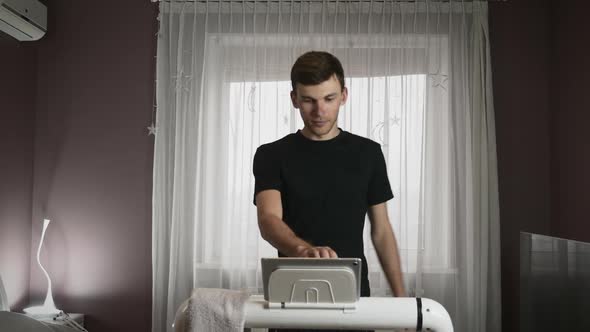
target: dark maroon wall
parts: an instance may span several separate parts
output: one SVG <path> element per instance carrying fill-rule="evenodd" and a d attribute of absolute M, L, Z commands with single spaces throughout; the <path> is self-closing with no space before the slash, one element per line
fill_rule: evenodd
<path fill-rule="evenodd" d="M 525 231 L 590 242 L 590 197 L 588 190 L 590 182 L 590 131 L 587 126 L 590 121 L 590 81 L 585 78 L 590 76 L 590 36 L 588 32 L 586 13 L 590 11 L 590 3 L 581 0 L 557 1 L 510 0 L 505 3 L 490 3 L 490 33 L 494 82 L 494 98 L 496 111 L 501 212 L 502 258 L 503 332 L 517 331 L 519 310 L 519 285 L 518 232 Z"/>
<path fill-rule="evenodd" d="M 148 137 L 146 127 L 150 124 L 153 101 L 156 5 L 147 0 L 57 1 L 49 0 L 49 33 L 38 43 L 38 63 L 34 181 L 32 215 L 33 219 L 32 240 L 38 242 L 43 217 L 52 219 L 46 238 L 44 257 L 54 281 L 54 293 L 57 306 L 69 312 L 80 312 L 86 314 L 86 328 L 91 331 L 150 331 L 151 321 L 151 199 L 153 136 Z M 31 299 L 41 301 L 45 286 L 40 269 L 31 264 Z"/>
<path fill-rule="evenodd" d="M 28 292 L 31 222 L 31 205 L 33 170 L 34 113 L 36 90 L 36 61 L 34 44 L 21 43 L 0 32 L 0 117 L 1 121 L 0 138 L 0 274 L 5 285 L 11 309 L 16 310 L 21 309 L 28 301 Z"/>
<path fill-rule="evenodd" d="M 550 128 L 551 110 L 549 105 L 550 99 L 550 26 L 548 1 L 526 0 L 508 0 L 508 2 L 490 3 L 490 35 L 496 120 L 501 223 L 502 299 L 503 332 L 518 331 L 519 299 L 519 231 L 525 231 L 549 235 L 551 227 L 551 210 L 552 206 L 550 158 Z"/>
<path fill-rule="evenodd" d="M 590 3 L 582 0 L 552 1 L 552 45 L 551 49 L 552 67 L 551 86 L 552 128 L 552 158 L 551 162 L 552 176 L 552 235 L 560 237 L 590 242 L 590 78 L 590 29 L 587 15 L 590 11 Z"/>

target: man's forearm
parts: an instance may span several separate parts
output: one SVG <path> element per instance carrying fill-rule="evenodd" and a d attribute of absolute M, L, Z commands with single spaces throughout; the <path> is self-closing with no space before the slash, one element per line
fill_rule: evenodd
<path fill-rule="evenodd" d="M 261 232 L 261 236 L 274 247 L 278 249 L 282 253 L 290 257 L 300 256 L 297 253 L 304 249 L 311 247 L 311 245 L 296 235 L 282 219 L 272 215 L 268 215 L 259 217 L 259 227 Z"/>
<path fill-rule="evenodd" d="M 390 227 L 389 227 L 378 234 L 372 237 L 373 243 L 382 267 L 393 292 L 396 297 L 405 297 L 406 295 L 401 268 L 401 262 L 397 245 L 394 234 Z"/>

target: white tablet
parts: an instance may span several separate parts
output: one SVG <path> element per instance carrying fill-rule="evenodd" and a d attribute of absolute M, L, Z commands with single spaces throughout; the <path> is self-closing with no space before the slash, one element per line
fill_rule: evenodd
<path fill-rule="evenodd" d="M 283 308 L 288 307 L 332 306 L 336 308 L 341 304 L 347 304 L 356 303 L 360 297 L 360 287 L 362 260 L 358 258 L 261 258 L 264 298 L 271 304 L 280 304 Z"/>

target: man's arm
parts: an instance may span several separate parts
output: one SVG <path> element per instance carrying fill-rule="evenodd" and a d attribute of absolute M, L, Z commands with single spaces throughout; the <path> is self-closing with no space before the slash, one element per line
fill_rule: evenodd
<path fill-rule="evenodd" d="M 337 258 L 336 254 L 330 247 L 315 247 L 305 241 L 297 236 L 282 219 L 283 209 L 282 211 L 281 193 L 277 190 L 272 189 L 259 192 L 255 197 L 256 201 L 259 228 L 263 239 L 270 243 L 274 247 L 282 253 L 290 257 L 307 257 L 330 258 Z"/>
<path fill-rule="evenodd" d="M 386 202 L 369 207 L 368 214 L 371 225 L 371 237 L 380 262 L 393 292 L 396 297 L 405 297 L 406 294 L 403 282 L 400 259 L 399 253 L 394 233 L 390 224 L 387 212 Z"/>

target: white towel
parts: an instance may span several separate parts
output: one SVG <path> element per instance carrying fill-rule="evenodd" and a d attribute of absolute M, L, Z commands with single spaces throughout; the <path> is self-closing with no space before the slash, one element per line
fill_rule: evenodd
<path fill-rule="evenodd" d="M 250 295 L 248 292 L 219 289 L 197 288 L 192 292 L 189 310 L 189 317 L 190 331 L 195 332 L 243 332 L 245 320 L 244 304 Z"/>

